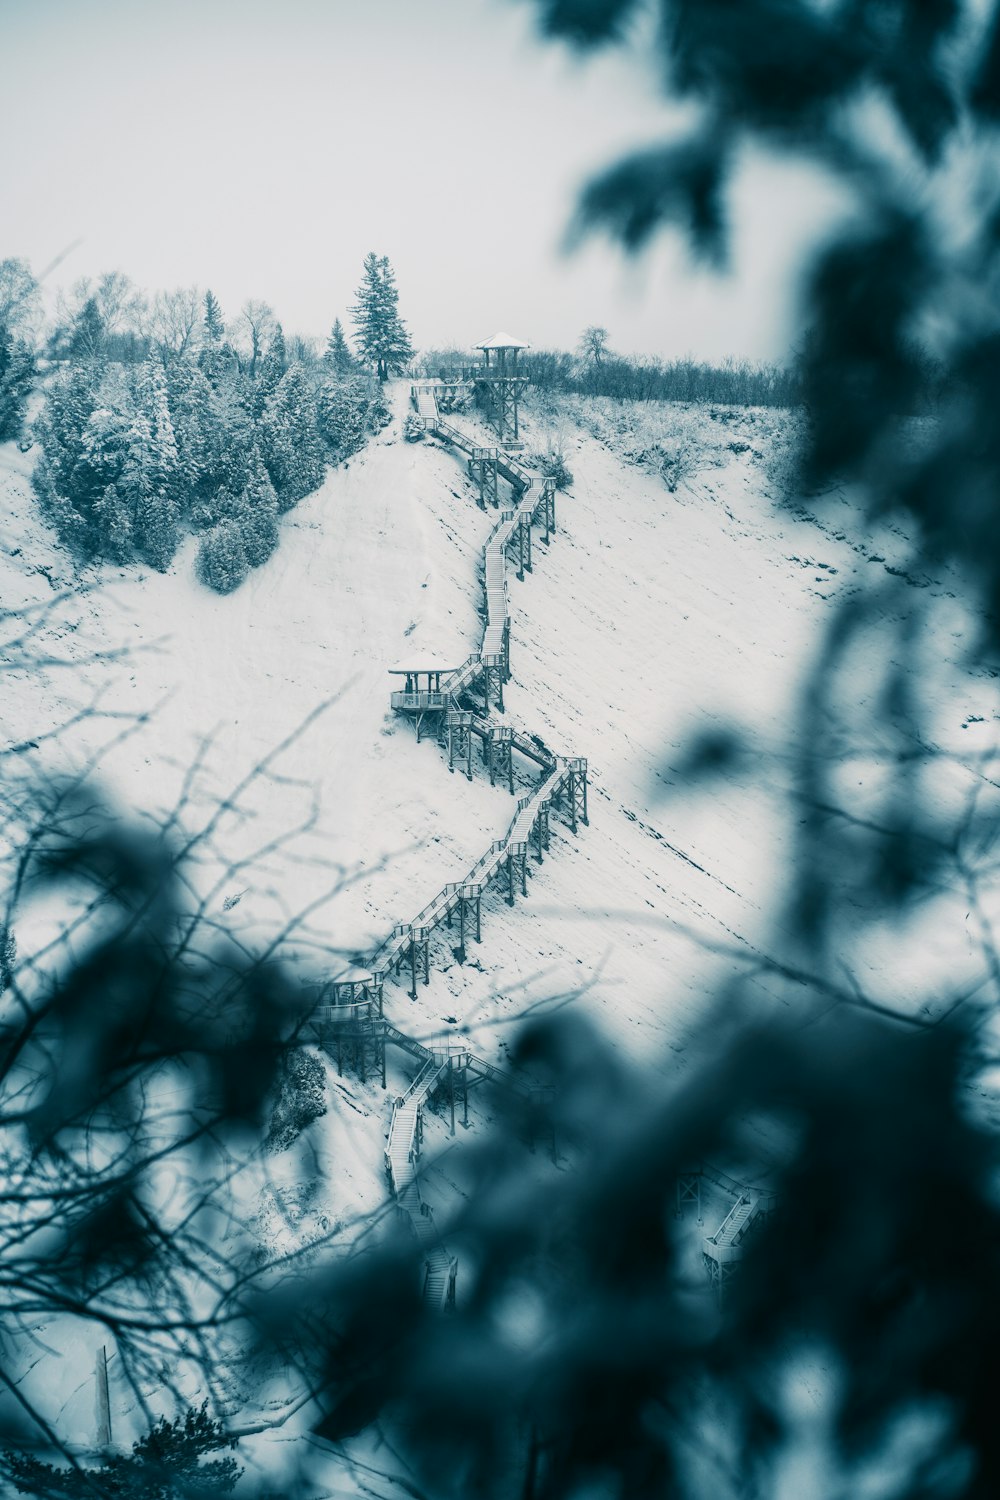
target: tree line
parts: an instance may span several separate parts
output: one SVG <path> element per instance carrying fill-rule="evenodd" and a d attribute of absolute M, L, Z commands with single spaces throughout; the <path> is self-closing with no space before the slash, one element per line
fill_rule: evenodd
<path fill-rule="evenodd" d="M 288 338 L 268 304 L 250 300 L 230 324 L 212 290 L 181 289 L 147 298 L 119 271 L 79 282 L 58 304 L 53 326 L 41 338 L 40 289 L 23 261 L 0 263 L 0 441 L 23 438 L 32 386 L 43 369 L 43 405 L 30 430 L 41 451 L 32 480 L 43 513 L 78 559 L 169 566 L 185 533 L 199 534 L 197 571 L 204 584 L 228 593 L 271 556 L 279 542 L 279 518 L 322 483 L 326 465 L 347 458 L 389 419 L 381 382 L 404 367 L 412 353 L 390 261 L 373 253 L 367 256 L 352 312 L 355 335 L 353 351 L 338 317 L 322 354 L 308 338 Z"/>
<path fill-rule="evenodd" d="M 612 398 L 619 400 L 791 408 L 804 405 L 807 397 L 804 373 L 811 359 L 812 333 L 808 333 L 787 364 L 728 357 L 717 363 L 686 357 L 669 360 L 648 356 L 622 354 L 610 349 L 608 331 L 601 326 L 586 327 L 575 350 L 527 349 L 519 355 L 519 369 L 538 391 Z M 951 388 L 944 366 L 924 349 L 914 343 L 908 355 L 919 377 L 906 405 L 908 410 L 922 411 L 939 407 Z M 451 348 L 428 351 L 421 360 L 426 374 L 447 376 L 478 363 L 476 356 L 465 350 Z"/>

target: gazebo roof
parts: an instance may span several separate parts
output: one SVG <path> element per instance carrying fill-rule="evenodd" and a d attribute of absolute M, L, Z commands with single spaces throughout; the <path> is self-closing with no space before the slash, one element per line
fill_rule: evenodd
<path fill-rule="evenodd" d="M 475 346 L 478 350 L 523 349 L 529 349 L 531 345 L 504 332 L 499 332 L 489 339 Z"/>
<path fill-rule="evenodd" d="M 389 673 L 393 675 L 428 674 L 438 673 L 442 674 L 456 671 L 457 664 L 452 660 L 434 657 L 427 653 L 417 652 L 414 656 L 388 668 Z"/>

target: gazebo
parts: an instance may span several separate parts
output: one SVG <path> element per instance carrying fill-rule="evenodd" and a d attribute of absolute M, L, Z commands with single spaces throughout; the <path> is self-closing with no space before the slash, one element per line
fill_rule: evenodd
<path fill-rule="evenodd" d="M 455 672 L 459 663 L 435 657 L 426 652 L 415 652 L 412 656 L 388 669 L 390 674 L 404 679 L 403 689 L 391 692 L 391 709 L 415 715 L 415 725 L 418 741 L 425 714 L 441 714 L 449 705 L 449 695 L 441 689 L 441 681 Z"/>
<path fill-rule="evenodd" d="M 530 344 L 502 331 L 474 347 L 483 352 L 483 366 L 475 379 L 485 393 L 489 421 L 501 440 L 509 439 L 509 446 L 519 446 L 519 428 L 518 411 L 520 388 L 528 379 L 520 373 L 518 359 L 520 352 L 531 348 Z"/>

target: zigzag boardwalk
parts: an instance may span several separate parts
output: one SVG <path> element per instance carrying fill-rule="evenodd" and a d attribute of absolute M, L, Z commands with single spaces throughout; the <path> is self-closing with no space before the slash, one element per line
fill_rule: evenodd
<path fill-rule="evenodd" d="M 554 756 L 539 740 L 493 717 L 493 707 L 504 713 L 503 686 L 511 677 L 508 563 L 514 561 L 520 581 L 532 570 L 532 525 L 543 525 L 546 543 L 556 534 L 555 480 L 534 475 L 510 451 L 480 445 L 440 416 L 437 399 L 442 382 L 422 382 L 412 386 L 411 397 L 425 428 L 466 456 L 470 474 L 478 481 L 480 507 L 499 506 L 499 480 L 511 487 L 513 507 L 502 510 L 487 539 L 483 555 L 485 625 L 481 646 L 455 671 L 424 665 L 402 670 L 406 687 L 391 694 L 391 708 L 413 718 L 418 741 L 429 726 L 446 752 L 451 773 L 460 765 L 471 780 L 473 739 L 478 738 L 492 784 L 503 780 L 514 795 L 514 753 L 542 772 L 530 793 L 520 798 L 505 835 L 492 843 L 462 879 L 449 883 L 409 922 L 396 923 L 363 970 L 331 983 L 310 1017 L 311 1035 L 343 1064 L 345 1054 L 364 1079 L 371 1068 L 386 1086 L 385 1048 L 394 1044 L 421 1064 L 413 1083 L 393 1103 L 385 1156 L 386 1171 L 398 1206 L 424 1253 L 424 1298 L 437 1309 L 454 1306 L 457 1263 L 438 1237 L 429 1207 L 421 1198 L 417 1164 L 422 1143 L 424 1107 L 431 1096 L 447 1089 L 454 1133 L 456 1098 L 461 1098 L 467 1122 L 469 1088 L 490 1081 L 530 1098 L 531 1088 L 457 1045 L 431 1048 L 399 1031 L 384 1016 L 384 983 L 407 970 L 413 999 L 419 982 L 430 983 L 432 933 L 443 924 L 458 929 L 457 959 L 464 962 L 468 934 L 481 941 L 482 897 L 492 881 L 500 882 L 512 907 L 518 890 L 526 896 L 529 855 L 541 863 L 548 847 L 550 810 L 561 809 L 574 834 L 588 822 L 586 758 Z M 710 1180 L 736 1200 L 719 1229 L 703 1240 L 703 1261 L 719 1297 L 742 1256 L 745 1239 L 773 1209 L 773 1196 L 736 1182 L 703 1162 L 679 1179 L 677 1207 L 696 1201 L 701 1217 L 701 1180 Z"/>
<path fill-rule="evenodd" d="M 417 1165 L 422 1139 L 424 1106 L 433 1093 L 448 1089 L 454 1131 L 456 1098 L 461 1100 L 467 1120 L 469 1088 L 488 1082 L 531 1096 L 529 1087 L 464 1049 L 435 1050 L 405 1035 L 385 1020 L 384 983 L 407 970 L 413 999 L 419 982 L 430 983 L 431 934 L 443 924 L 457 929 L 459 962 L 465 959 L 467 936 L 481 940 L 483 893 L 498 881 L 512 907 L 518 890 L 526 896 L 529 857 L 541 863 L 550 841 L 550 810 L 561 809 L 575 834 L 588 820 L 586 759 L 556 756 L 534 738 L 492 718 L 493 705 L 503 713 L 503 684 L 510 679 L 510 617 L 507 580 L 508 560 L 515 562 L 519 580 L 532 570 L 532 524 L 543 524 L 546 542 L 555 534 L 555 483 L 532 474 L 512 455 L 499 448 L 482 448 L 441 418 L 432 385 L 417 385 L 411 393 L 426 428 L 468 455 L 470 470 L 479 479 L 480 505 L 498 501 L 498 478 L 511 487 L 514 505 L 501 513 L 487 539 L 482 560 L 486 621 L 481 646 L 457 670 L 408 672 L 405 690 L 391 694 L 391 707 L 413 718 L 419 740 L 428 724 L 432 725 L 454 771 L 458 760 L 472 779 L 472 739 L 478 738 L 492 785 L 499 779 L 514 793 L 514 754 L 541 771 L 535 786 L 518 800 L 505 836 L 493 841 L 463 878 L 448 884 L 410 921 L 397 923 L 362 970 L 329 984 L 310 1017 L 309 1032 L 343 1065 L 345 1055 L 364 1077 L 374 1070 L 386 1084 L 385 1046 L 395 1045 L 422 1064 L 410 1088 L 393 1102 L 385 1161 L 396 1202 L 425 1253 L 424 1295 L 434 1307 L 453 1305 L 457 1264 L 437 1237 L 430 1211 L 420 1196 Z"/>

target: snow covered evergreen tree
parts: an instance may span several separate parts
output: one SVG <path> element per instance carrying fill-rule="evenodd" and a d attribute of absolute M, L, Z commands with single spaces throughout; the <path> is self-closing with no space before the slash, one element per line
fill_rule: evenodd
<path fill-rule="evenodd" d="M 277 548 L 279 540 L 278 513 L 278 498 L 259 453 L 254 451 L 251 474 L 243 498 L 241 528 L 248 565 L 252 568 L 258 567 L 268 560 Z"/>
<path fill-rule="evenodd" d="M 215 591 L 223 594 L 233 592 L 246 578 L 249 566 L 243 536 L 238 523 L 233 520 L 224 520 L 219 522 L 203 540 L 199 548 L 197 560 L 198 575 L 202 582 Z"/>
<path fill-rule="evenodd" d="M 133 428 L 133 460 L 136 471 L 132 491 L 134 526 L 137 545 L 153 567 L 165 572 L 176 551 L 179 540 L 177 495 L 180 477 L 179 455 L 168 403 L 166 378 L 162 362 L 151 358 L 143 368 L 139 383 L 139 408 Z"/>
<path fill-rule="evenodd" d="M 343 376 L 353 372 L 356 366 L 356 362 L 348 346 L 341 321 L 338 317 L 334 322 L 324 353 L 323 360 L 325 365 L 338 375 Z"/>
<path fill-rule="evenodd" d="M 118 562 L 127 562 L 134 556 L 134 537 L 132 519 L 127 501 L 119 492 L 115 484 L 110 484 L 94 507 L 100 552 L 102 556 Z"/>
<path fill-rule="evenodd" d="M 225 338 L 225 324 L 220 304 L 214 293 L 209 288 L 204 295 L 204 339 L 206 343 L 221 345 Z"/>
<path fill-rule="evenodd" d="M 322 482 L 325 464 L 325 453 L 317 427 L 316 406 L 309 383 L 301 367 L 292 365 L 267 400 L 260 428 L 262 454 L 282 510 L 286 511 Z"/>
<path fill-rule="evenodd" d="M 352 378 L 327 381 L 319 394 L 317 417 L 319 430 L 327 445 L 333 462 L 340 463 L 362 448 L 369 435 L 382 429 L 390 419 L 381 384 L 373 377 L 357 376 Z"/>
<path fill-rule="evenodd" d="M 362 279 L 352 311 L 360 351 L 363 359 L 372 364 L 380 381 L 385 381 L 390 374 L 401 372 L 414 353 L 406 326 L 398 311 L 399 296 L 394 274 L 388 258 L 371 252 L 365 258 Z"/>
<path fill-rule="evenodd" d="M 90 296 L 86 300 L 76 317 L 68 335 L 67 352 L 70 359 L 83 360 L 95 360 L 100 358 L 104 351 L 106 330 L 96 297 Z"/>
<path fill-rule="evenodd" d="M 35 361 L 31 350 L 25 341 L 15 336 L 5 323 L 0 322 L 0 442 L 19 439 L 22 433 L 28 397 L 32 388 L 35 372 Z"/>

